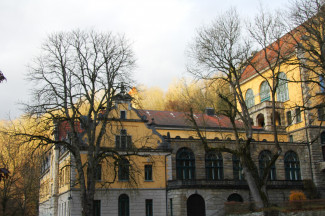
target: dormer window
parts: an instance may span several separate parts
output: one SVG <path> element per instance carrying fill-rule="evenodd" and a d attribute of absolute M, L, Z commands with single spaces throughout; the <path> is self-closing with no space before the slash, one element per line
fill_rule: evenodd
<path fill-rule="evenodd" d="M 128 135 L 127 136 L 127 131 L 124 129 L 122 129 L 120 133 L 120 135 L 116 135 L 116 148 L 119 149 L 127 149 L 131 147 L 132 143 L 132 137 Z"/>
<path fill-rule="evenodd" d="M 124 110 L 120 111 L 120 119 L 124 119 L 122 120 L 126 119 L 126 112 L 127 111 Z"/>

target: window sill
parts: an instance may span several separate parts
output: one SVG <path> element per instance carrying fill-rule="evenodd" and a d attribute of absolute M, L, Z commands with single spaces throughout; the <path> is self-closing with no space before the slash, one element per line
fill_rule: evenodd
<path fill-rule="evenodd" d="M 144 180 L 144 182 L 155 182 L 152 180 Z"/>
<path fill-rule="evenodd" d="M 129 182 L 129 180 L 118 180 L 118 182 Z"/>

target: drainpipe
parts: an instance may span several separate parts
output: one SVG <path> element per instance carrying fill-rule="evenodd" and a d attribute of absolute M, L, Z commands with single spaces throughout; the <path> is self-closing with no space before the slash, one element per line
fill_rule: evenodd
<path fill-rule="evenodd" d="M 54 151 L 54 161 L 53 180 L 54 186 L 53 190 L 54 208 L 54 216 L 58 216 L 58 207 L 59 189 L 59 147 L 56 145 L 55 144 Z"/>
<path fill-rule="evenodd" d="M 165 188 L 166 194 L 165 192 L 166 196 L 165 194 L 166 208 L 166 215 L 168 215 L 168 198 L 167 193 L 168 195 L 167 188 L 167 181 L 168 183 L 167 176 L 167 157 L 171 155 L 171 153 L 170 153 L 166 155 L 165 156 Z"/>
<path fill-rule="evenodd" d="M 54 211 L 54 216 L 58 216 L 58 207 L 59 189 L 59 146 L 56 144 L 55 143 L 54 150 L 54 158 L 53 177 L 53 201 L 54 207 L 53 205 Z M 57 120 L 55 120 L 53 121 L 54 127 L 54 137 L 55 141 L 58 141 L 59 139 L 59 135 L 58 124 Z"/>

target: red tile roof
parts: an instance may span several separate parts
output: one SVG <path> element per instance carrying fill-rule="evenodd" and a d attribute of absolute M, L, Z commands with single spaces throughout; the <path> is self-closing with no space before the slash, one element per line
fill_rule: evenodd
<path fill-rule="evenodd" d="M 137 110 L 140 116 L 144 117 L 148 120 L 148 124 L 154 124 L 161 127 L 193 127 L 193 124 L 189 120 L 186 113 L 182 112 L 170 111 L 143 110 Z M 212 128 L 220 128 L 231 129 L 233 128 L 229 119 L 229 118 L 223 115 L 216 115 L 210 116 L 206 114 L 194 114 L 194 118 L 195 118 L 199 127 Z M 242 127 L 243 125 L 240 121 L 236 121 L 237 127 Z"/>
<path fill-rule="evenodd" d="M 59 125 L 59 140 L 61 140 L 66 139 L 69 132 L 71 132 L 71 130 L 70 125 L 68 121 L 61 121 Z M 78 133 L 82 133 L 84 131 L 81 128 L 81 126 L 79 122 L 76 122 L 75 124 L 75 128 Z"/>
<path fill-rule="evenodd" d="M 296 39 L 297 40 L 299 40 L 299 37 L 295 35 L 295 40 L 292 35 L 297 33 L 295 31 L 291 31 L 285 35 L 279 40 L 281 41 L 276 41 L 268 46 L 264 51 L 264 49 L 257 52 L 253 57 L 251 61 L 251 64 L 246 67 L 241 77 L 241 81 L 243 81 L 249 78 L 257 73 L 255 69 L 256 69 L 260 72 L 264 69 L 268 68 L 272 63 L 276 63 L 277 59 L 279 56 L 279 48 L 280 50 L 280 59 L 283 59 L 284 56 L 288 56 L 292 54 L 295 50 L 297 43 Z"/>

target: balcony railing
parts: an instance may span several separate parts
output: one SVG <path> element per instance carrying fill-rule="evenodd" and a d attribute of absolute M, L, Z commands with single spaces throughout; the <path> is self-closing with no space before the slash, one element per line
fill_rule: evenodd
<path fill-rule="evenodd" d="M 248 110 L 251 112 L 255 110 L 258 110 L 268 108 L 272 108 L 272 102 L 270 101 L 264 101 L 260 103 L 255 105 Z M 278 109 L 284 109 L 284 103 L 282 102 L 276 101 L 275 104 L 275 108 Z"/>
<path fill-rule="evenodd" d="M 235 189 L 248 189 L 248 186 L 245 180 L 204 180 L 200 179 L 202 180 L 170 180 L 169 179 L 167 188 L 170 189 L 192 188 L 206 188 Z M 301 181 L 295 181 L 279 180 L 275 180 L 273 181 L 268 181 L 267 186 L 267 188 L 272 189 L 284 188 L 285 189 L 302 189 L 303 187 L 303 182 Z"/>

